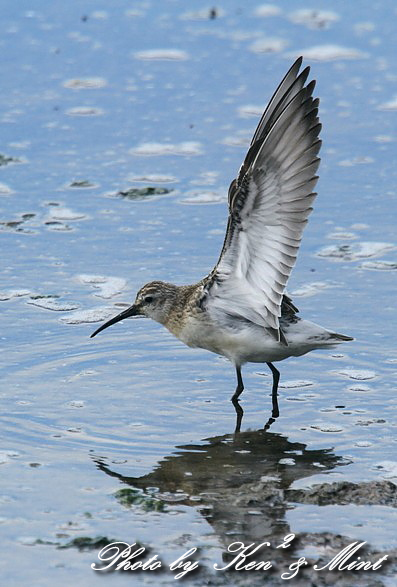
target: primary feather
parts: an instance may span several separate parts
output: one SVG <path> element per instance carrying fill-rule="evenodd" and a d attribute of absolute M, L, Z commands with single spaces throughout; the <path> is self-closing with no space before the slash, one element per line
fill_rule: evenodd
<path fill-rule="evenodd" d="M 207 311 L 217 320 L 230 316 L 239 317 L 266 328 L 277 341 L 286 342 L 279 323 L 286 284 L 296 259 L 304 228 L 311 210 L 311 205 L 316 195 L 313 190 L 317 181 L 316 172 L 320 161 L 317 157 L 321 143 L 319 139 L 318 100 L 312 97 L 315 81 L 306 84 L 309 71 L 308 67 L 299 74 L 301 57 L 291 67 L 275 92 L 257 127 L 248 152 L 236 180 L 232 182 L 229 191 L 229 220 L 224 244 L 218 263 L 210 275 L 205 290 Z"/>

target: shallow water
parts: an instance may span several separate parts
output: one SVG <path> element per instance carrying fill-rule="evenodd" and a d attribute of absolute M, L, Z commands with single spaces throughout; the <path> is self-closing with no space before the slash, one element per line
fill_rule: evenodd
<path fill-rule="evenodd" d="M 361 3 L 359 13 L 346 2 L 316 2 L 316 11 L 301 12 L 313 6 L 286 0 L 278 10 L 276 6 L 232 1 L 208 11 L 199 3 L 113 2 L 41 2 L 36 11 L 25 0 L 2 7 L 0 116 L 2 135 L 0 166 L 0 205 L 2 342 L 1 365 L 0 532 L 3 554 L 0 570 L 5 584 L 70 585 L 97 585 L 98 575 L 90 568 L 100 549 L 60 548 L 83 536 L 143 543 L 168 564 L 192 547 L 200 547 L 201 574 L 187 575 L 185 584 L 244 584 L 249 574 L 215 575 L 211 565 L 222 562 L 225 549 L 233 541 L 257 542 L 294 533 L 328 533 L 367 542 L 374 551 L 396 549 L 395 510 L 386 505 L 284 503 L 274 515 L 264 503 L 240 504 L 259 484 L 275 478 L 281 488 L 311 488 L 315 483 L 397 481 L 395 388 L 397 365 L 394 298 L 397 262 L 396 213 L 396 94 L 394 2 Z M 302 53 L 311 66 L 321 104 L 323 149 L 317 200 L 288 289 L 304 317 L 355 337 L 354 343 L 281 363 L 280 418 L 262 430 L 270 415 L 270 375 L 265 365 L 245 366 L 242 435 L 234 438 L 235 414 L 229 399 L 235 385 L 233 368 L 223 359 L 202 351 L 185 348 L 158 325 L 144 320 L 123 322 L 90 341 L 89 336 L 96 326 L 131 302 L 138 287 L 154 278 L 189 284 L 204 276 L 217 260 L 225 227 L 227 186 L 238 169 L 262 108 L 294 58 Z M 166 573 L 114 573 L 106 579 L 116 584 L 175 584 L 174 574 Z M 373 574 L 383 585 L 389 585 L 391 566 Z M 137 489 L 125 500 L 117 493 L 120 489 Z M 128 192 L 149 187 L 167 189 Z"/>

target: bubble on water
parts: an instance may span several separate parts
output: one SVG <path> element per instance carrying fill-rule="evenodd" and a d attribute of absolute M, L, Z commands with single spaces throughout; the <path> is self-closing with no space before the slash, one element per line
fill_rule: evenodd
<path fill-rule="evenodd" d="M 129 18 L 136 18 L 140 17 L 145 16 L 146 13 L 145 10 L 141 9 L 133 8 L 135 9 L 129 9 L 125 11 L 125 16 Z"/>
<path fill-rule="evenodd" d="M 95 11 L 90 14 L 90 18 L 98 20 L 104 20 L 108 19 L 109 15 L 109 13 L 105 11 L 101 10 L 96 10 L 98 11 Z"/>
<path fill-rule="evenodd" d="M 41 308 L 53 311 L 70 311 L 75 310 L 80 307 L 78 304 L 71 302 L 64 302 L 58 299 L 57 296 L 47 296 L 35 296 L 27 302 L 27 304 L 36 306 Z"/>
<path fill-rule="evenodd" d="M 394 96 L 392 99 L 386 102 L 382 103 L 378 106 L 378 110 L 387 111 L 393 111 L 397 110 L 397 96 Z"/>
<path fill-rule="evenodd" d="M 190 184 L 195 185 L 213 185 L 216 181 L 219 175 L 219 172 L 215 171 L 205 171 L 201 173 L 200 173 L 198 177 L 197 178 L 190 181 Z"/>
<path fill-rule="evenodd" d="M 351 224 L 350 228 L 354 230 L 365 230 L 370 228 L 368 224 L 364 223 L 355 223 Z"/>
<path fill-rule="evenodd" d="M 96 370 L 92 369 L 83 369 L 83 370 L 73 375 L 66 380 L 69 382 L 74 381 L 81 378 L 82 377 L 88 377 L 98 375 L 100 374 L 100 372 Z"/>
<path fill-rule="evenodd" d="M 383 477 L 387 479 L 393 478 L 397 478 L 397 461 L 392 461 L 386 460 L 378 463 L 373 466 L 373 468 L 379 470 L 382 474 Z"/>
<path fill-rule="evenodd" d="M 288 15 L 288 19 L 295 24 L 303 25 L 310 29 L 322 29 L 329 28 L 330 25 L 338 21 L 340 17 L 338 14 L 332 11 L 313 9 L 300 9 L 295 11 L 294 11 Z"/>
<path fill-rule="evenodd" d="M 222 202 L 226 200 L 226 196 L 224 192 L 212 191 L 196 190 L 192 190 L 187 192 L 187 196 L 180 200 L 181 203 L 190 204 L 207 204 L 218 203 Z"/>
<path fill-rule="evenodd" d="M 344 240 L 352 240 L 358 238 L 356 237 L 358 236 L 353 233 L 349 232 L 336 231 L 334 232 L 327 234 L 327 238 L 331 239 Z"/>
<path fill-rule="evenodd" d="M 266 18 L 279 15 L 282 13 L 281 9 L 277 6 L 273 4 L 264 4 L 256 7 L 254 11 L 255 16 Z"/>
<path fill-rule="evenodd" d="M 329 284 L 324 282 L 313 282 L 304 285 L 295 290 L 291 292 L 292 295 L 298 297 L 309 297 L 317 294 L 321 291 L 328 288 L 333 286 Z"/>
<path fill-rule="evenodd" d="M 99 116 L 104 114 L 104 110 L 101 108 L 82 106 L 78 107 L 74 107 L 66 110 L 66 114 L 70 116 L 86 117 L 89 116 Z"/>
<path fill-rule="evenodd" d="M 37 544 L 37 537 L 31 536 L 21 536 L 16 538 L 16 542 L 24 546 L 33 546 Z"/>
<path fill-rule="evenodd" d="M 257 118 L 261 116 L 263 112 L 263 106 L 259 105 L 243 105 L 238 108 L 238 116 L 242 118 L 246 118 L 253 117 Z"/>
<path fill-rule="evenodd" d="M 385 271 L 396 270 L 397 268 L 397 262 L 387 261 L 368 261 L 361 264 L 360 267 L 364 269 L 373 270 Z"/>
<path fill-rule="evenodd" d="M 311 428 L 322 432 L 331 433 L 342 432 L 343 428 L 337 425 L 328 423 L 321 423 L 317 424 L 314 424 L 309 427 Z"/>
<path fill-rule="evenodd" d="M 129 150 L 130 155 L 147 156 L 159 156 L 170 155 L 193 156 L 202 154 L 202 146 L 200 142 L 188 141 L 187 142 L 175 143 L 157 143 L 153 142 L 149 143 L 142 143 Z"/>
<path fill-rule="evenodd" d="M 83 408 L 85 405 L 85 401 L 83 400 L 72 400 L 68 403 L 69 407 L 76 408 Z"/>
<path fill-rule="evenodd" d="M 92 189 L 98 187 L 98 184 L 96 184 L 90 181 L 85 179 L 80 179 L 82 180 L 74 180 L 65 186 L 66 188 L 81 189 Z"/>
<path fill-rule="evenodd" d="M 390 135 L 382 134 L 383 135 L 378 135 L 374 136 L 374 141 L 378 143 L 385 144 L 390 143 L 395 141 L 395 139 L 394 137 Z"/>
<path fill-rule="evenodd" d="M 249 147 L 250 143 L 250 139 L 244 131 L 239 131 L 236 135 L 232 136 L 225 136 L 220 142 L 225 145 L 227 146 L 236 147 L 245 147 L 243 148 Z"/>
<path fill-rule="evenodd" d="M 361 370 L 345 368 L 347 369 L 337 370 L 339 371 L 334 371 L 334 373 L 345 376 L 351 379 L 358 380 L 369 380 L 375 378 L 377 374 L 371 370 Z"/>
<path fill-rule="evenodd" d="M 349 159 L 345 159 L 338 162 L 338 165 L 344 167 L 351 167 L 357 165 L 367 164 L 374 163 L 375 160 L 372 157 L 368 156 L 357 156 L 359 157 L 354 157 Z"/>
<path fill-rule="evenodd" d="M 367 58 L 368 54 L 357 49 L 334 44 L 325 44 L 323 45 L 318 45 L 301 49 L 289 54 L 288 57 L 295 58 L 299 56 L 302 56 L 310 60 L 324 61 L 345 60 Z"/>
<path fill-rule="evenodd" d="M 126 177 L 127 181 L 135 182 L 150 183 L 173 183 L 178 181 L 176 177 L 171 175 L 155 174 L 146 174 L 144 175 L 130 175 Z"/>
<path fill-rule="evenodd" d="M 85 78 L 75 78 L 67 80 L 62 85 L 66 88 L 75 90 L 94 89 L 99 89 L 104 87 L 108 84 L 105 78 L 99 77 L 89 77 Z"/>
<path fill-rule="evenodd" d="M 100 322 L 110 319 L 111 317 L 115 315 L 115 309 L 112 307 L 105 306 L 107 307 L 100 307 L 84 310 L 77 311 L 67 315 L 60 318 L 60 321 L 67 324 L 80 324 Z"/>
<path fill-rule="evenodd" d="M 73 230 L 70 226 L 59 221 L 49 221 L 45 222 L 45 226 L 46 225 L 48 230 L 55 231 L 71 231 Z"/>
<path fill-rule="evenodd" d="M 281 388 L 292 389 L 296 388 L 300 388 L 312 386 L 316 383 L 306 380 L 291 380 L 289 381 L 285 381 L 280 383 L 279 386 Z"/>
<path fill-rule="evenodd" d="M 8 450 L 4 451 L 0 451 L 0 464 L 4 464 L 8 463 L 14 458 L 20 456 L 20 453 L 16 451 L 11 450 Z"/>
<path fill-rule="evenodd" d="M 133 54 L 135 59 L 147 61 L 184 61 L 190 59 L 190 55 L 185 51 L 177 49 L 150 49 L 146 50 L 138 51 Z"/>
<path fill-rule="evenodd" d="M 375 30 L 375 25 L 373 22 L 367 21 L 362 21 L 364 22 L 359 22 L 354 25 L 354 30 L 360 35 L 362 34 L 371 32 Z"/>
<path fill-rule="evenodd" d="M 11 290 L 1 290 L 0 293 L 0 301 L 6 301 L 15 298 L 25 296 L 31 294 L 31 291 L 26 289 L 15 289 Z"/>
<path fill-rule="evenodd" d="M 365 384 L 357 384 L 355 385 L 351 385 L 347 388 L 349 391 L 358 392 L 366 392 L 371 391 L 371 387 Z"/>
<path fill-rule="evenodd" d="M 365 427 L 369 426 L 373 424 L 384 424 L 386 421 L 384 419 L 380 418 L 371 418 L 373 419 L 362 420 L 358 420 L 356 423 L 357 426 L 361 426 Z"/>
<path fill-rule="evenodd" d="M 368 258 L 383 254 L 390 251 L 395 250 L 396 246 L 392 243 L 378 242 L 363 242 L 359 243 L 327 246 L 319 250 L 316 254 L 321 257 L 328 258 L 336 260 L 351 261 L 359 260 L 364 258 Z"/>
<path fill-rule="evenodd" d="M 96 292 L 93 294 L 97 297 L 100 297 L 105 299 L 109 299 L 115 296 L 120 294 L 125 287 L 127 282 L 125 279 L 117 277 L 106 276 L 98 275 L 89 275 L 84 274 L 76 276 L 83 285 L 89 285 L 95 288 Z"/>
<path fill-rule="evenodd" d="M 49 210 L 48 215 L 50 219 L 59 220 L 73 221 L 82 220 L 87 218 L 87 216 L 81 213 L 72 210 L 66 207 L 52 206 Z"/>
<path fill-rule="evenodd" d="M 292 458 L 283 458 L 278 461 L 278 464 L 283 465 L 295 465 L 296 463 L 294 459 Z"/>
<path fill-rule="evenodd" d="M 5 183 L 0 183 L 0 196 L 6 196 L 10 195 L 15 192 Z"/>
<path fill-rule="evenodd" d="M 251 44 L 249 48 L 251 51 L 258 54 L 263 53 L 274 53 L 283 51 L 289 44 L 288 40 L 281 38 L 276 38 L 268 37 L 266 38 L 260 39 Z"/>

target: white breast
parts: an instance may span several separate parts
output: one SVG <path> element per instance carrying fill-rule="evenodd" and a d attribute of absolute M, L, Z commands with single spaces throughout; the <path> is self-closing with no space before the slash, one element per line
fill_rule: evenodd
<path fill-rule="evenodd" d="M 254 325 L 245 326 L 241 328 L 225 328 L 219 327 L 213 323 L 199 320 L 192 318 L 187 321 L 178 338 L 188 346 L 203 348 L 212 352 L 225 356 L 233 362 L 239 364 L 243 364 L 246 362 L 261 362 L 282 360 L 291 354 L 286 346 L 276 342 L 272 336 L 267 333 L 265 329 Z"/>

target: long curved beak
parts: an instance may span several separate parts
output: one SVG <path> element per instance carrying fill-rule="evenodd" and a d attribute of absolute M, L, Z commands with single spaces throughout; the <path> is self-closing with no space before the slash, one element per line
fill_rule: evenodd
<path fill-rule="evenodd" d="M 110 326 L 124 319 L 132 316 L 136 316 L 140 314 L 139 308 L 135 305 L 133 305 L 128 308 L 119 314 L 107 321 L 91 334 L 90 338 L 94 337 L 100 332 Z"/>

